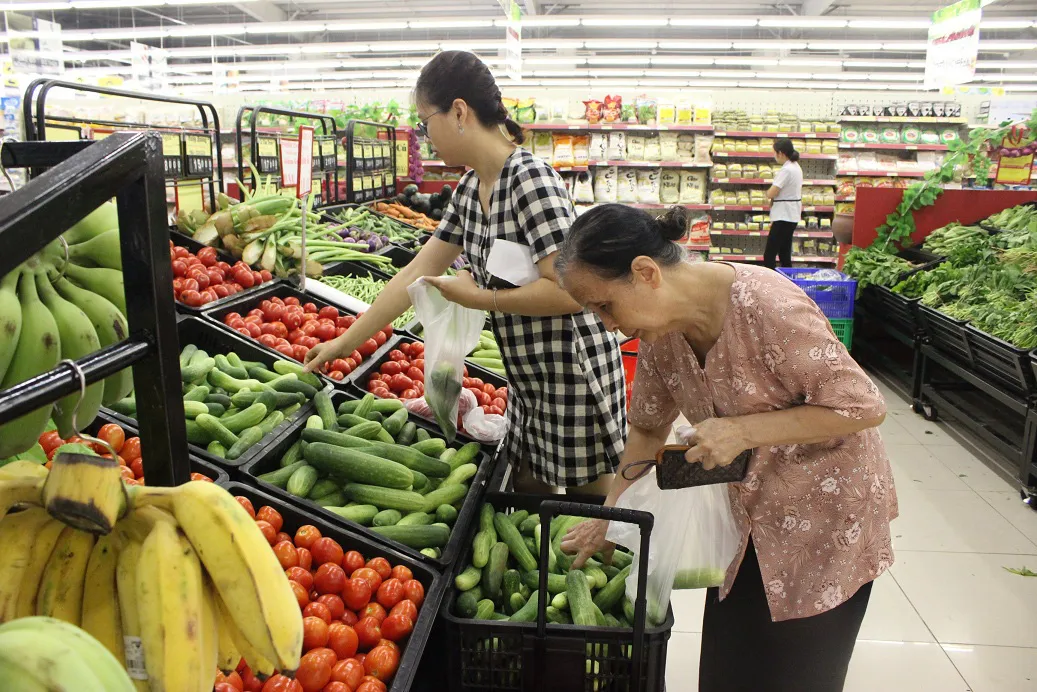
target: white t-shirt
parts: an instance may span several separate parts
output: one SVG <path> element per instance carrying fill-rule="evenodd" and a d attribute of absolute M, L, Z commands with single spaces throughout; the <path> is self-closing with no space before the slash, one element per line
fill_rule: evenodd
<path fill-rule="evenodd" d="M 801 202 L 803 179 L 801 167 L 797 162 L 787 161 L 773 178 L 773 185 L 778 187 L 779 191 L 771 206 L 770 221 L 785 221 L 797 223 L 801 220 Z"/>

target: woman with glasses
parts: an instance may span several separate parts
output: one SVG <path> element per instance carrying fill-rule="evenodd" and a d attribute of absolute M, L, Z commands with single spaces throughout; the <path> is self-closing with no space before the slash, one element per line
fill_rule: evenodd
<path fill-rule="evenodd" d="M 618 341 L 591 312 L 585 310 L 558 285 L 553 262 L 575 217 L 564 183 L 551 166 L 515 145 L 523 143 L 523 130 L 509 115 L 490 71 L 474 54 L 449 50 L 436 56 L 422 69 L 415 91 L 420 133 L 429 138 L 446 164 L 470 168 L 460 181 L 436 233 L 412 261 L 392 279 L 368 311 L 341 337 L 313 348 L 307 356 L 308 370 L 350 353 L 410 305 L 407 287 L 419 277 L 427 276 L 449 301 L 491 313 L 492 329 L 502 353 L 509 384 L 509 431 L 500 453 L 514 466 L 516 490 L 545 492 L 558 485 L 604 496 L 623 449 L 625 428 L 624 378 Z M 463 250 L 471 263 L 472 273 L 461 272 L 455 277 L 441 276 Z"/>

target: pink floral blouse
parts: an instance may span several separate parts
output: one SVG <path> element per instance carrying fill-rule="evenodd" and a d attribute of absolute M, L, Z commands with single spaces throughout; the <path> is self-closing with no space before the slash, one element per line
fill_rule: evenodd
<path fill-rule="evenodd" d="M 732 510 L 742 533 L 742 545 L 720 592 L 723 599 L 731 588 L 751 533 L 758 555 L 772 618 L 776 621 L 806 617 L 834 608 L 892 565 L 893 559 L 889 522 L 899 514 L 891 469 L 878 430 L 874 428 L 825 443 L 764 447 L 754 450 L 744 482 L 729 485 Z M 757 414 L 806 404 L 827 407 L 848 418 L 870 418 L 883 414 L 886 406 L 876 387 L 839 342 L 819 308 L 787 278 L 766 268 L 735 264 L 730 306 L 720 338 L 707 355 L 704 369 L 682 334 L 672 332 L 652 344 L 641 343 L 629 417 L 630 424 L 651 429 L 674 422 L 681 411 L 692 424 L 707 418 Z"/>

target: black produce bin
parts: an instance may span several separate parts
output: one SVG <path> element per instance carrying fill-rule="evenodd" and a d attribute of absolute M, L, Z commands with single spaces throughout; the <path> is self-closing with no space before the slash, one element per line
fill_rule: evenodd
<path fill-rule="evenodd" d="M 950 317 L 933 308 L 923 305 L 918 305 L 919 321 L 925 334 L 935 349 L 940 352 L 965 365 L 973 365 L 972 353 L 966 337 L 967 329 L 967 322 Z"/>
<path fill-rule="evenodd" d="M 102 410 L 92 424 L 84 430 L 94 437 L 102 426 L 109 423 L 114 423 L 123 428 L 127 438 L 139 436 L 138 428 L 108 411 Z M 216 466 L 191 455 L 189 459 L 191 473 L 200 473 L 208 477 L 217 483 L 223 483 L 229 481 L 229 473 Z"/>
<path fill-rule="evenodd" d="M 575 625 L 547 624 L 545 640 L 538 642 L 536 622 L 524 623 L 463 618 L 453 613 L 457 590 L 452 586 L 454 578 L 470 564 L 472 540 L 479 527 L 476 520 L 466 536 L 465 549 L 453 569 L 440 613 L 447 642 L 449 690 L 453 692 L 557 692 L 601 690 L 657 692 L 664 690 L 667 647 L 674 621 L 672 608 L 668 609 L 666 620 L 658 627 L 645 626 L 641 671 L 643 687 L 631 686 L 631 660 L 623 653 L 634 643 L 634 629 L 597 627 L 588 629 Z M 532 514 L 540 512 L 542 503 L 547 500 L 566 500 L 569 496 L 546 496 L 488 493 L 485 499 L 498 511 L 525 509 Z M 590 498 L 571 498 L 571 502 L 591 502 Z M 538 670 L 544 674 L 539 684 L 536 677 Z M 599 666 L 597 673 L 590 673 L 595 663 Z"/>
<path fill-rule="evenodd" d="M 1034 375 L 1030 362 L 1030 351 L 1018 348 L 1000 339 L 990 335 L 970 324 L 966 328 L 966 335 L 972 356 L 974 370 L 980 375 L 1006 390 L 1028 397 L 1034 389 Z"/>
<path fill-rule="evenodd" d="M 243 360 L 261 362 L 271 368 L 275 360 L 287 360 L 280 355 L 262 348 L 259 344 L 232 331 L 219 328 L 200 318 L 194 317 L 185 317 L 177 323 L 179 350 L 191 342 L 211 355 L 234 352 Z M 289 427 L 298 419 L 305 420 L 315 409 L 312 401 L 306 403 L 292 416 L 285 420 L 259 442 L 237 459 L 232 461 L 211 454 L 204 448 L 194 444 L 189 445 L 191 452 L 200 458 L 214 465 L 233 468 L 242 466 L 265 453 L 265 449 L 271 441 L 282 436 Z M 136 423 L 133 419 L 106 409 L 106 413 L 120 422 Z"/>
<path fill-rule="evenodd" d="M 247 497 L 257 512 L 263 506 L 271 506 L 280 513 L 284 521 L 282 530 L 292 536 L 300 526 L 307 525 L 317 526 L 322 536 L 337 541 L 344 551 L 357 550 L 367 561 L 373 557 L 385 557 L 393 566 L 400 565 L 407 566 L 425 589 L 425 599 L 418 612 L 418 618 L 408 639 L 400 644 L 401 656 L 397 672 L 388 688 L 388 692 L 406 692 L 411 689 L 418 666 L 432 630 L 432 626 L 446 589 L 446 577 L 426 564 L 412 558 L 388 546 L 377 544 L 365 537 L 326 521 L 265 492 L 237 482 L 220 483 L 231 495 Z"/>
<path fill-rule="evenodd" d="M 918 315 L 919 299 L 906 298 L 884 287 L 870 286 L 864 290 L 874 296 L 872 308 L 875 317 L 880 320 L 885 321 L 892 327 L 909 336 L 914 336 L 921 331 Z"/>
<path fill-rule="evenodd" d="M 325 269 L 324 276 L 338 276 L 367 277 L 381 281 L 388 282 L 392 277 L 368 264 L 357 262 L 341 262 L 333 267 Z M 416 317 L 400 328 L 397 328 L 398 331 L 403 331 L 414 335 L 416 328 L 421 324 Z"/>
<path fill-rule="evenodd" d="M 418 338 L 406 335 L 400 335 L 392 339 L 385 345 L 391 348 L 381 348 L 372 358 L 367 360 L 353 373 L 350 379 L 365 394 L 367 390 L 367 382 L 371 374 L 377 372 L 382 364 L 388 360 L 390 351 L 398 348 L 400 343 L 414 343 L 422 340 Z M 466 360 L 464 365 L 468 370 L 470 377 L 478 378 L 499 388 L 507 386 L 507 379 Z"/>
<path fill-rule="evenodd" d="M 414 559 L 433 564 L 440 570 L 451 565 L 461 550 L 468 527 L 475 519 L 487 479 L 491 472 L 492 453 L 484 448 L 477 460 L 479 470 L 470 482 L 469 491 L 461 507 L 447 543 L 439 560 L 421 554 L 419 550 L 394 542 L 359 524 L 348 520 L 305 499 L 296 497 L 286 491 L 259 480 L 258 476 L 277 469 L 282 456 L 300 436 L 305 426 L 305 419 L 300 419 L 289 429 L 278 435 L 277 441 L 264 450 L 263 454 L 242 468 L 246 481 L 283 500 L 301 508 L 308 513 L 358 534 L 373 542 L 389 545 Z M 442 436 L 436 426 L 411 413 L 410 420 L 435 436 Z M 354 395 L 335 391 L 332 395 L 332 401 L 336 411 L 342 402 L 357 399 Z M 460 434 L 452 446 L 459 447 L 473 440 Z"/>
<path fill-rule="evenodd" d="M 244 336 L 230 329 L 223 321 L 224 317 L 231 312 L 237 312 L 244 317 L 252 308 L 258 308 L 261 302 L 276 296 L 283 300 L 290 297 L 297 298 L 301 304 L 312 303 L 319 309 L 329 306 L 334 307 L 344 314 L 355 316 L 355 312 L 333 305 L 322 299 L 298 289 L 284 282 L 278 282 L 248 295 L 243 295 L 216 308 L 203 311 L 204 317 L 219 324 L 220 329 L 232 332 L 243 339 Z M 362 369 L 362 365 L 341 381 L 325 378 L 328 382 L 341 389 L 347 388 L 349 382 L 354 381 Z M 392 339 L 390 338 L 370 357 L 365 359 L 365 363 L 388 353 Z M 269 348 L 253 339 L 246 339 L 256 347 L 281 358 L 286 357 L 274 349 Z"/>
<path fill-rule="evenodd" d="M 177 312 L 181 314 L 200 316 L 204 310 L 216 308 L 238 298 L 251 294 L 261 287 L 270 284 L 266 282 L 243 291 L 205 304 L 198 307 L 189 306 L 179 301 L 174 302 Z M 170 231 L 170 238 L 174 245 L 184 247 L 195 255 L 206 246 L 194 240 L 190 237 L 176 231 Z M 216 248 L 218 260 L 232 265 L 239 261 L 224 250 Z"/>

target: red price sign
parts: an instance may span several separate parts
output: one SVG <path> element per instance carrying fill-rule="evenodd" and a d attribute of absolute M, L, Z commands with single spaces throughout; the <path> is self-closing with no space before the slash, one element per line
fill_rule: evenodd
<path fill-rule="evenodd" d="M 314 131 L 312 126 L 301 126 L 299 130 L 297 166 L 297 196 L 301 198 L 305 194 L 311 192 L 312 182 L 313 158 L 313 143 Z"/>
<path fill-rule="evenodd" d="M 280 142 L 282 188 L 296 187 L 298 181 L 299 141 L 282 137 Z"/>

